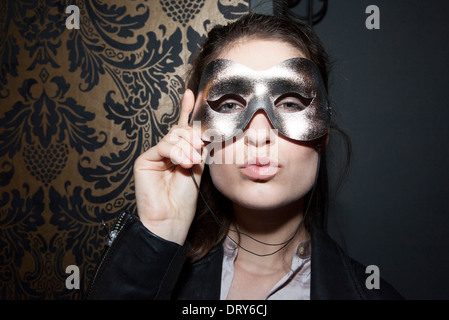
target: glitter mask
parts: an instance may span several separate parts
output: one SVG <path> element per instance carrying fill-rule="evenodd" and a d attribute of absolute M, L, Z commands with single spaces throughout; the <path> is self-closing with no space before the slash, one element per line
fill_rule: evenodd
<path fill-rule="evenodd" d="M 318 67 L 310 60 L 302 58 L 293 58 L 282 62 L 268 70 L 256 71 L 236 62 L 225 59 L 216 59 L 207 64 L 203 72 L 200 82 L 196 104 L 190 122 L 201 121 L 202 139 L 206 141 L 225 141 L 243 131 L 254 115 L 259 110 L 264 110 L 274 128 L 283 135 L 289 138 L 300 141 L 310 141 L 321 137 L 328 132 L 331 119 L 331 110 L 328 104 L 326 90 Z"/>

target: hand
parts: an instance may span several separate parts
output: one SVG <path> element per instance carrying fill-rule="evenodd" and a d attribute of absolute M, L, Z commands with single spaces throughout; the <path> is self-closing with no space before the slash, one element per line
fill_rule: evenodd
<path fill-rule="evenodd" d="M 138 157 L 135 162 L 134 167 L 135 190 L 137 207 L 137 211 L 141 221 L 150 231 L 164 239 L 183 245 L 195 214 L 198 195 L 197 189 L 191 178 L 189 170 L 191 167 L 198 185 L 204 168 L 204 160 L 201 155 L 201 151 L 204 144 L 201 139 L 201 132 L 197 132 L 188 123 L 189 114 L 193 110 L 195 99 L 192 90 L 186 90 L 182 100 L 181 112 L 178 124 L 172 127 L 168 133 L 160 142 Z"/>

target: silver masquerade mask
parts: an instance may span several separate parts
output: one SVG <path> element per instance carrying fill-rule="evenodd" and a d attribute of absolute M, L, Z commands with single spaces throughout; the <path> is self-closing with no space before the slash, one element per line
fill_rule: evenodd
<path fill-rule="evenodd" d="M 331 110 L 328 104 L 326 90 L 318 67 L 310 60 L 302 58 L 294 58 L 282 62 L 268 70 L 256 71 L 236 62 L 225 59 L 217 59 L 210 62 L 204 69 L 200 83 L 195 107 L 190 122 L 201 121 L 202 139 L 206 141 L 225 141 L 243 130 L 258 110 L 264 110 L 275 129 L 288 138 L 301 141 L 308 141 L 316 139 L 326 134 L 329 128 L 331 119 Z"/>

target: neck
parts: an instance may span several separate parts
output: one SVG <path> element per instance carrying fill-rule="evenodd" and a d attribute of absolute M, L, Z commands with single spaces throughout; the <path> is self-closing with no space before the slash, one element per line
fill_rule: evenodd
<path fill-rule="evenodd" d="M 238 260 L 253 268 L 278 269 L 286 266 L 290 267 L 290 263 L 296 247 L 299 242 L 307 240 L 309 236 L 303 224 L 300 230 L 295 234 L 303 217 L 303 198 L 297 201 L 283 207 L 269 210 L 259 210 L 246 208 L 233 203 L 235 222 L 231 229 L 236 229 L 245 235 L 231 231 L 227 234 L 245 250 L 239 248 Z M 262 242 L 273 244 L 285 243 L 277 246 L 268 245 L 255 241 L 249 237 L 252 237 Z M 262 255 L 266 255 L 274 252 L 279 250 L 276 254 L 261 257 L 253 254 L 248 251 Z M 288 244 L 284 242 L 293 237 L 293 238 Z M 284 259 L 278 259 L 281 255 Z M 279 264 L 280 260 L 285 263 Z"/>

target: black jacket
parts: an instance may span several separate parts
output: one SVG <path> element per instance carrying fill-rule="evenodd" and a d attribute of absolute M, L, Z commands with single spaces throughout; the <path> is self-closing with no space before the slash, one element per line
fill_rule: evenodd
<path fill-rule="evenodd" d="M 187 254 L 190 248 L 188 244 L 181 246 L 175 243 L 162 239 L 145 228 L 135 215 L 123 213 L 119 219 L 120 223 L 115 225 L 114 232 L 119 231 L 111 244 L 107 248 L 97 269 L 96 274 L 87 294 L 87 299 L 200 299 L 219 300 L 220 294 L 223 250 L 221 245 L 216 246 L 202 259 L 192 264 L 187 260 Z M 311 233 L 311 299 L 402 299 L 398 292 L 387 283 L 381 279 L 379 289 L 367 289 L 365 283 L 367 276 L 364 266 L 347 256 L 336 242 L 320 229 L 314 228 Z"/>

